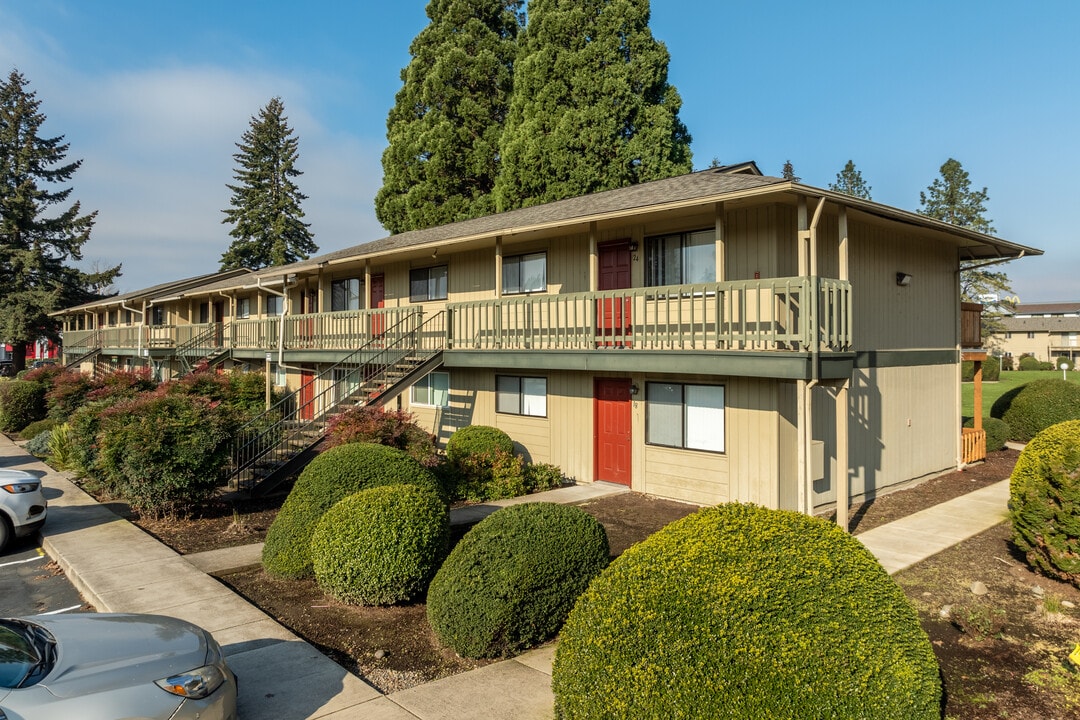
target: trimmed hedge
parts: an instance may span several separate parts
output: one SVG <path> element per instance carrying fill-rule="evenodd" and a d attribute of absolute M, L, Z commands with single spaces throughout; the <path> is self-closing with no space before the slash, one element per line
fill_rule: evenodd
<path fill-rule="evenodd" d="M 265 569 L 273 575 L 291 578 L 310 577 L 313 573 L 310 545 L 315 526 L 326 511 L 345 497 L 369 488 L 395 484 L 409 484 L 428 488 L 438 493 L 439 487 L 435 477 L 417 461 L 403 452 L 383 445 L 364 443 L 350 443 L 329 450 L 317 456 L 301 473 L 268 531 L 262 556 Z"/>
<path fill-rule="evenodd" d="M 982 419 L 983 428 L 986 433 L 986 451 L 991 452 L 1001 450 L 1005 447 L 1006 441 L 1010 439 L 1011 430 L 1008 424 L 1003 420 L 987 416 Z M 966 428 L 974 428 L 974 418 L 968 418 L 962 425 Z"/>
<path fill-rule="evenodd" d="M 434 436 L 419 426 L 411 413 L 403 410 L 386 410 L 378 406 L 362 406 L 342 413 L 331 420 L 328 429 L 327 447 L 335 447 L 346 443 L 361 442 L 382 444 L 402 450 L 428 467 L 435 465 L 439 459 Z"/>
<path fill-rule="evenodd" d="M 513 454 L 514 449 L 512 440 L 508 434 L 497 428 L 479 425 L 471 425 L 456 430 L 447 441 L 446 450 L 447 457 L 453 462 L 460 462 L 480 456 L 493 456 L 500 451 L 506 453 Z"/>
<path fill-rule="evenodd" d="M 1044 430 L 1028 443 L 1015 465 L 1010 482 L 1010 515 L 1013 531 L 1013 542 L 1026 556 L 1029 564 L 1047 574 L 1080 587 L 1080 419 L 1054 425 Z"/>
<path fill-rule="evenodd" d="M 413 485 L 389 485 L 360 491 L 341 500 L 328 510 L 318 522 L 311 539 L 311 552 L 314 574 L 321 589 L 341 601 L 362 605 L 386 605 L 407 601 L 423 593 L 445 553 L 449 532 L 448 507 L 434 490 Z"/>
<path fill-rule="evenodd" d="M 1042 364 L 1038 359 L 1031 355 L 1024 355 L 1020 357 L 1018 365 L 1020 371 L 1037 371 L 1041 369 Z"/>
<path fill-rule="evenodd" d="M 991 356 L 982 362 L 982 378 L 984 382 L 994 382 L 1000 379 L 1001 364 L 996 357 Z M 974 378 L 974 362 L 970 361 L 963 361 L 961 366 L 962 368 L 962 382 L 972 382 Z"/>
<path fill-rule="evenodd" d="M 45 419 L 46 415 L 45 394 L 45 385 L 31 380 L 17 380 L 0 382 L 0 431 L 10 433 L 20 431 L 31 423 Z"/>
<path fill-rule="evenodd" d="M 48 418 L 33 422 L 24 427 L 19 433 L 20 438 L 24 440 L 30 440 L 37 437 L 40 434 L 51 430 L 60 423 L 53 419 Z"/>
<path fill-rule="evenodd" d="M 672 524 L 626 551 L 592 582 L 571 613 L 561 633 L 554 664 L 552 683 L 559 718 L 872 718 L 879 720 L 940 720 L 942 686 L 931 645 L 904 593 L 863 545 L 832 523 L 789 511 L 768 510 L 754 505 L 731 504 L 705 509 Z"/>
<path fill-rule="evenodd" d="M 465 658 L 507 657 L 548 640 L 557 633 L 574 603 L 591 581 L 609 562 L 609 547 L 605 530 L 599 522 L 580 508 L 549 503 L 529 503 L 500 509 L 473 527 L 459 542 L 436 575 L 428 592 L 427 617 L 439 640 Z"/>
<path fill-rule="evenodd" d="M 1012 432 L 1012 439 L 1023 442 L 1029 441 L 1041 431 L 1057 423 L 1080 418 L 1080 385 L 1054 377 L 1036 380 L 1008 391 L 996 400 L 991 409 L 991 416 L 1005 420 Z"/>

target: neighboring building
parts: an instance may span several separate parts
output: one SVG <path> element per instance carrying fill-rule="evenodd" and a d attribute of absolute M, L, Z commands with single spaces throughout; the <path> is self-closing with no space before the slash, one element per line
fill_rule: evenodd
<path fill-rule="evenodd" d="M 840 496 L 869 496 L 906 481 L 957 467 L 961 461 L 960 383 L 961 313 L 958 277 L 960 261 L 1032 255 L 1039 251 L 866 200 L 772 177 L 746 165 L 715 169 L 398 235 L 252 274 L 209 277 L 185 287 L 159 287 L 66 310 L 65 354 L 112 362 L 150 363 L 165 376 L 177 376 L 201 358 L 237 368 L 270 369 L 275 382 L 296 392 L 284 403 L 290 422 L 317 422 L 357 401 L 397 402 L 444 442 L 457 427 L 479 423 L 503 428 L 532 461 L 553 463 L 578 482 L 613 481 L 653 495 L 706 504 L 737 500 L 806 511 L 826 506 Z M 237 468 L 255 468 L 261 461 L 246 437 L 237 447 Z"/>
<path fill-rule="evenodd" d="M 1080 357 L 1080 303 L 1076 302 L 1017 304 L 1011 314 L 1003 316 L 1001 320 L 1003 331 L 992 336 L 989 342 L 995 349 L 995 354 L 1018 358 L 1023 355 L 1031 355 L 1041 361 L 1052 361 L 1063 357 L 1073 359 Z"/>

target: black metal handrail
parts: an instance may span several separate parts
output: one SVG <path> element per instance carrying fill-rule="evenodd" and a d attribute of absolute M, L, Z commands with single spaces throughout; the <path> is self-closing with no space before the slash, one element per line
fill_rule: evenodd
<path fill-rule="evenodd" d="M 418 367 L 444 348 L 446 341 L 445 310 L 423 321 L 422 310 L 404 318 L 342 360 L 306 381 L 305 386 L 323 388 L 315 394 L 302 388 L 289 393 L 263 413 L 247 423 L 237 432 L 232 451 L 233 463 L 229 480 L 242 490 L 246 481 L 254 477 L 255 465 L 262 464 L 280 466 L 303 452 L 323 435 L 328 419 L 343 402 L 360 394 L 369 394 L 364 403 L 369 402 L 382 392 L 392 369 Z"/>

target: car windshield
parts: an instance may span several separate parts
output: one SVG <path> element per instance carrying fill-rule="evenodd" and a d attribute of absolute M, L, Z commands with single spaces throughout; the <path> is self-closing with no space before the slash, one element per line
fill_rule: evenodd
<path fill-rule="evenodd" d="M 8 620 L 0 620 L 0 688 L 15 688 L 21 685 L 40 663 L 40 656 L 34 643 L 36 633 L 28 625 Z"/>

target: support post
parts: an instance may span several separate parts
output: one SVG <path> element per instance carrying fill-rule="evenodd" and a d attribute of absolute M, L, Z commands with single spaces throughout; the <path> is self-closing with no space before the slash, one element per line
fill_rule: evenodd
<path fill-rule="evenodd" d="M 845 379 L 836 389 L 835 405 L 836 425 L 836 459 L 834 473 L 834 485 L 836 489 L 837 500 L 836 505 L 836 520 L 838 525 L 846 531 L 850 530 L 848 512 L 850 500 L 849 473 L 849 411 L 848 400 L 850 380 Z"/>

